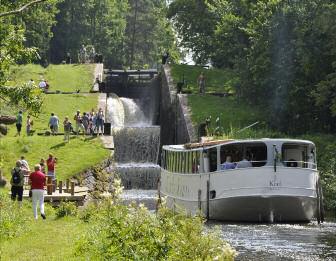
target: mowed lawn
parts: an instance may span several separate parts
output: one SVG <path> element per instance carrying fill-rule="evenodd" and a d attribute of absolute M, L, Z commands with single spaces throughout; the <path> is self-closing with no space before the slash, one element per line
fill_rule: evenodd
<path fill-rule="evenodd" d="M 187 91 L 190 93 L 196 94 L 199 93 L 199 89 L 197 81 L 199 74 L 203 72 L 206 80 L 205 89 L 206 93 L 214 93 L 218 92 L 223 93 L 233 93 L 234 91 L 233 87 L 237 80 L 237 78 L 233 72 L 228 69 L 224 70 L 213 68 L 208 69 L 200 66 L 182 65 L 174 64 L 170 66 L 171 68 L 171 73 L 174 80 L 174 84 L 184 81 L 183 91 Z"/>
<path fill-rule="evenodd" d="M 76 243 L 85 232 L 87 225 L 79 219 L 75 217 L 68 217 L 57 219 L 53 216 L 48 216 L 48 212 L 46 210 L 47 219 L 43 220 L 40 218 L 36 221 L 32 219 L 27 225 L 29 225 L 28 231 L 17 237 L 0 242 L 0 247 L 2 251 L 0 259 L 2 261 L 42 261 L 46 260 L 50 261 L 77 260 L 85 260 L 84 257 L 77 257 L 75 251 Z"/>
<path fill-rule="evenodd" d="M 22 155 L 26 157 L 31 167 L 35 164 L 39 162 L 41 158 L 46 159 L 49 153 L 54 154 L 59 160 L 57 165 L 56 174 L 59 180 L 74 176 L 87 168 L 100 162 L 109 156 L 110 152 L 102 147 L 100 139 L 96 138 L 73 137 L 69 143 L 63 143 L 63 136 L 38 136 L 37 133 L 44 133 L 49 130 L 48 125 L 49 119 L 52 112 L 58 116 L 60 121 L 60 126 L 59 131 L 63 133 L 63 121 L 65 116 L 69 116 L 70 121 L 74 124 L 73 117 L 77 109 L 88 112 L 93 109 L 97 109 L 98 99 L 97 94 L 43 94 L 44 101 L 41 113 L 36 116 L 32 116 L 34 135 L 28 137 L 25 132 L 26 125 L 25 123 L 28 112 L 24 112 L 22 132 L 20 137 L 15 137 L 16 131 L 15 125 L 10 125 L 8 135 L 0 138 L 0 149 L 3 159 L 3 169 L 5 177 L 9 178 L 11 169 L 14 165 L 16 160 Z M 29 75 L 34 75 L 33 79 L 37 81 L 42 72 L 50 78 L 51 91 L 53 88 L 64 91 L 70 90 L 69 86 L 77 86 L 78 84 L 82 86 L 82 91 L 88 91 L 91 87 L 93 79 L 93 65 L 51 65 L 45 69 L 40 66 L 34 65 L 14 67 L 15 72 L 12 76 L 14 82 L 24 82 Z M 16 116 L 17 111 L 11 113 Z"/>
<path fill-rule="evenodd" d="M 94 64 L 74 64 L 50 65 L 46 68 L 44 68 L 39 65 L 32 64 L 28 64 L 28 65 L 12 67 L 10 80 L 6 85 L 13 86 L 19 84 L 26 83 L 32 78 L 37 86 L 42 79 L 46 79 L 50 86 L 49 90 L 52 91 L 66 91 L 66 92 L 79 90 L 85 92 L 89 91 L 92 85 L 93 81 L 93 76 Z"/>

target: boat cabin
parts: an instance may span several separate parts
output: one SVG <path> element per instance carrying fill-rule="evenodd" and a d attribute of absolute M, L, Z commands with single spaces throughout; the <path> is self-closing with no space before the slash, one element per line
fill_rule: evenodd
<path fill-rule="evenodd" d="M 265 166 L 269 166 L 289 168 L 305 168 L 316 169 L 316 156 L 314 143 L 304 140 L 282 139 L 260 139 L 258 140 L 236 140 L 212 141 L 205 143 L 199 143 L 180 145 L 171 145 L 163 146 L 162 159 L 162 168 L 170 172 L 186 174 L 189 173 L 205 173 L 221 171 L 228 171 L 241 168 L 256 168 Z"/>

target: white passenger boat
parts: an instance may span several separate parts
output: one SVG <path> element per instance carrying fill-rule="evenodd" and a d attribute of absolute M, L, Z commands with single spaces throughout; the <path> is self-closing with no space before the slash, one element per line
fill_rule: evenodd
<path fill-rule="evenodd" d="M 264 222 L 308 222 L 315 216 L 319 222 L 323 220 L 322 192 L 316 162 L 316 151 L 314 143 L 306 140 L 280 139 L 259 139 L 257 140 L 231 140 L 181 145 L 169 145 L 163 146 L 162 155 L 160 188 L 160 196 L 166 196 L 167 206 L 175 210 L 185 210 L 192 214 L 202 214 L 210 219 L 229 221 Z"/>

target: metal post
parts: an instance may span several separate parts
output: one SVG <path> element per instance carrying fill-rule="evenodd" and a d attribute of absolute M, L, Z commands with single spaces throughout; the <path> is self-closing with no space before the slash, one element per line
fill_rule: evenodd
<path fill-rule="evenodd" d="M 207 205 L 207 209 L 206 218 L 209 219 L 209 195 L 210 191 L 209 193 L 210 189 L 210 184 L 208 179 L 207 182 L 207 192 L 206 197 Z"/>
<path fill-rule="evenodd" d="M 198 208 L 201 214 L 202 209 L 201 208 L 201 189 L 199 189 L 198 192 Z"/>

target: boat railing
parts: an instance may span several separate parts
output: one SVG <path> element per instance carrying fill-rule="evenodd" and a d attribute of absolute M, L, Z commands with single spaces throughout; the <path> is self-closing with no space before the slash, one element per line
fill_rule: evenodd
<path fill-rule="evenodd" d="M 286 161 L 282 161 L 283 165 L 286 167 L 295 167 L 304 168 L 317 169 L 317 164 L 313 162 L 297 161 L 290 160 Z"/>

